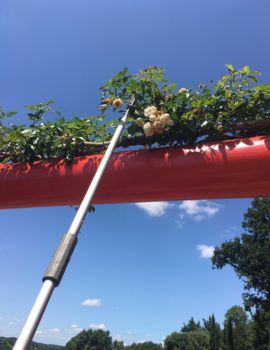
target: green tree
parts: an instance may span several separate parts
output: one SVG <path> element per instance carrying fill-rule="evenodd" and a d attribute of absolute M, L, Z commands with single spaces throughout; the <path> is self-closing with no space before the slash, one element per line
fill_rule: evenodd
<path fill-rule="evenodd" d="M 270 223 L 270 198 L 257 198 L 252 201 L 251 206 L 244 215 L 244 219 L 242 225 L 245 231 L 240 237 L 237 237 L 233 240 L 224 242 L 221 246 L 216 248 L 212 260 L 213 266 L 220 269 L 227 265 L 232 266 L 237 274 L 244 282 L 244 289 L 243 298 L 246 309 L 253 313 L 253 318 L 254 346 L 258 349 L 270 349 L 270 317 L 268 316 L 270 313 Z"/>
<path fill-rule="evenodd" d="M 204 326 L 204 328 L 208 331 L 209 335 L 209 350 L 220 350 L 221 348 L 221 344 L 222 334 L 221 330 L 220 325 L 216 322 L 214 314 L 210 316 L 209 316 L 208 320 L 203 320 Z"/>
<path fill-rule="evenodd" d="M 90 330 L 80 332 L 77 336 L 73 337 L 66 345 L 65 349 L 68 350 L 113 350 L 112 341 L 112 339 L 109 331 L 98 330 L 94 330 L 90 329 Z"/>
<path fill-rule="evenodd" d="M 269 312 L 265 312 L 261 310 L 257 310 L 253 318 L 252 328 L 253 332 L 253 344 L 255 349 L 258 350 L 269 350 L 270 348 L 270 314 Z"/>
<path fill-rule="evenodd" d="M 247 350 L 252 348 L 251 342 L 251 338 L 249 332 L 250 326 L 249 328 L 249 323 L 247 315 L 245 311 L 242 307 L 238 306 L 233 306 L 227 311 L 225 315 L 224 328 L 226 344 L 228 350 Z"/>
<path fill-rule="evenodd" d="M 234 347 L 233 334 L 233 330 L 232 321 L 230 317 L 229 317 L 227 321 L 228 322 L 224 322 L 224 349 L 227 350 L 232 350 L 236 349 Z"/>
<path fill-rule="evenodd" d="M 201 330 L 200 322 L 195 322 L 193 318 L 193 316 L 186 325 L 185 323 L 181 329 L 181 332 L 187 332 Z"/>
<path fill-rule="evenodd" d="M 175 332 L 165 338 L 164 345 L 165 350 L 208 350 L 209 338 L 207 332 L 201 329 L 202 330 L 198 330 L 183 332 Z"/>
<path fill-rule="evenodd" d="M 122 341 L 114 340 L 112 346 L 113 344 L 113 350 L 123 350 L 125 349 L 124 342 Z"/>
<path fill-rule="evenodd" d="M 244 219 L 242 225 L 245 231 L 240 237 L 237 237 L 233 240 L 224 242 L 221 246 L 216 248 L 212 260 L 213 266 L 220 269 L 227 265 L 232 265 L 239 278 L 243 279 L 244 285 L 245 293 L 243 294 L 245 305 L 250 311 L 254 307 L 266 311 L 270 311 L 270 226 L 270 198 L 257 198 L 252 201 L 251 206 L 244 215 Z"/>
<path fill-rule="evenodd" d="M 162 350 L 162 345 L 160 344 L 154 343 L 150 341 L 146 341 L 148 342 L 138 343 L 134 343 L 129 346 L 127 346 L 126 345 L 125 350 Z"/>

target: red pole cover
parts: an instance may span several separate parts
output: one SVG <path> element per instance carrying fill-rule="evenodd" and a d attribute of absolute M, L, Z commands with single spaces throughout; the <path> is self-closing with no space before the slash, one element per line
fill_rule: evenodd
<path fill-rule="evenodd" d="M 262 196 L 270 196 L 270 136 L 230 140 L 200 144 L 183 147 L 174 147 L 149 150 L 140 150 L 114 153 L 105 172 L 93 201 L 94 204 L 109 203 L 144 202 L 150 201 L 196 199 L 225 198 L 238 198 Z M 72 164 L 66 164 L 64 160 L 38 161 L 32 164 L 0 164 L 0 208 L 15 208 L 79 204 L 81 201 L 100 162 L 102 155 L 94 155 L 76 158 Z"/>

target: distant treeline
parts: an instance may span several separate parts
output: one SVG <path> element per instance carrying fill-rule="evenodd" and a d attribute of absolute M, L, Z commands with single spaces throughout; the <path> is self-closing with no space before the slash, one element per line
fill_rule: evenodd
<path fill-rule="evenodd" d="M 50 345 L 33 342 L 29 350 L 260 350 L 270 350 L 269 336 L 270 328 L 264 332 L 265 326 L 261 327 L 260 321 L 265 323 L 267 319 L 270 326 L 270 315 L 261 315 L 262 319 L 257 321 L 250 318 L 242 306 L 232 306 L 226 313 L 222 325 L 217 322 L 214 314 L 205 319 L 200 322 L 195 321 L 193 317 L 177 331 L 170 334 L 165 338 L 162 344 L 155 343 L 151 341 L 136 343 L 135 342 L 130 345 L 126 345 L 123 341 L 113 340 L 109 331 L 97 330 L 90 329 L 84 330 L 70 340 L 65 346 Z M 9 350 L 13 348 L 16 338 L 10 338 L 0 337 L 0 350 Z"/>
<path fill-rule="evenodd" d="M 29 350 L 62 350 L 65 348 L 62 346 L 45 344 L 34 342 L 33 341 Z M 13 345 L 15 344 L 16 338 L 12 337 L 0 337 L 0 350 L 8 350 L 12 349 Z"/>
<path fill-rule="evenodd" d="M 269 325 L 270 315 L 262 314 L 262 319 L 256 321 L 250 318 L 242 306 L 234 306 L 226 312 L 223 324 L 221 326 L 216 320 L 214 314 L 207 319 L 203 319 L 202 322 L 197 322 L 192 318 L 178 331 L 172 333 L 165 338 L 163 344 L 159 344 L 149 341 L 141 343 L 134 343 L 130 345 L 125 345 L 124 341 L 113 340 L 109 331 L 97 330 L 85 330 L 74 337 L 66 344 L 65 350 L 147 350 L 260 350 L 270 350 L 269 335 L 270 328 L 264 332 L 265 326 L 261 327 L 260 321 L 265 323 L 267 319 Z"/>

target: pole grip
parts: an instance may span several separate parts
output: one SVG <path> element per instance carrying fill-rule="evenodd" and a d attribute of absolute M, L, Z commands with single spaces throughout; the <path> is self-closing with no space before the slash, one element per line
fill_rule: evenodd
<path fill-rule="evenodd" d="M 51 261 L 46 272 L 45 273 L 43 278 L 43 282 L 46 280 L 53 280 L 53 281 L 57 287 L 60 284 L 62 277 L 65 271 L 74 249 L 77 243 L 78 239 L 76 235 L 70 234 L 68 233 L 63 236 L 61 241 L 56 251 L 56 252 Z"/>

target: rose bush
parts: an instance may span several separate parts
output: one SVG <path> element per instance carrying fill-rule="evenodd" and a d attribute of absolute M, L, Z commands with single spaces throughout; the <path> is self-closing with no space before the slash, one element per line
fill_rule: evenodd
<path fill-rule="evenodd" d="M 53 101 L 35 105 L 27 105 L 28 113 L 28 121 L 24 124 L 16 124 L 10 123 L 6 121 L 17 113 L 11 112 L 6 113 L 0 108 L 0 162 L 31 162 L 41 159 L 64 158 L 69 162 L 76 156 L 103 152 L 112 136 L 114 130 L 118 123 L 119 117 L 126 108 L 131 97 L 135 96 L 135 102 L 130 111 L 128 122 L 118 147 L 129 147 L 141 145 L 147 145 L 151 147 L 159 147 L 171 145 L 187 145 L 198 142 L 270 134 L 270 84 L 258 84 L 257 77 L 260 73 L 256 71 L 252 71 L 246 66 L 238 70 L 228 63 L 228 73 L 215 83 L 200 84 L 197 90 L 188 89 L 184 86 L 177 90 L 176 85 L 165 79 L 164 69 L 153 67 L 149 67 L 134 75 L 129 75 L 127 67 L 119 72 L 101 88 L 102 96 L 99 108 L 101 115 L 82 118 L 77 117 L 67 120 L 58 112 L 54 121 L 49 121 L 45 114 L 57 112 L 52 107 Z"/>

